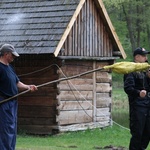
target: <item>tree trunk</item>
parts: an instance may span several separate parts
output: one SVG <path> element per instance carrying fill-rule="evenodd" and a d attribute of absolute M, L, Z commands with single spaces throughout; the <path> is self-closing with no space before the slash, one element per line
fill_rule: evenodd
<path fill-rule="evenodd" d="M 123 12 L 125 16 L 127 24 L 128 31 L 131 44 L 132 50 L 134 50 L 136 46 L 136 42 L 134 32 L 133 33 L 132 21 L 131 17 L 128 15 L 131 14 L 131 10 L 132 10 L 130 7 L 131 7 L 129 3 L 129 5 L 129 9 L 127 13 L 125 9 L 126 6 L 122 3 L 122 6 Z"/>

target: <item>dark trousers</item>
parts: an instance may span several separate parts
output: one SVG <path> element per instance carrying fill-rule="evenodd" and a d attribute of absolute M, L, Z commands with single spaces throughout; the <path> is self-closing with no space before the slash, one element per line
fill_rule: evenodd
<path fill-rule="evenodd" d="M 17 127 L 17 101 L 15 100 L 11 100 L 11 101 L 1 104 L 0 105 L 0 150 L 15 150 L 16 141 Z"/>
<path fill-rule="evenodd" d="M 130 131 L 132 136 L 131 137 L 130 141 L 129 150 L 145 150 L 147 147 L 149 143 L 150 137 L 150 108 L 141 107 L 137 106 L 133 106 L 131 107 L 130 105 Z"/>

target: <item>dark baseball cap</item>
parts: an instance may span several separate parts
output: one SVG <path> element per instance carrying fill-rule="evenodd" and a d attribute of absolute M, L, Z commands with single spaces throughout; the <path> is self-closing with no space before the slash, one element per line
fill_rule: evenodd
<path fill-rule="evenodd" d="M 16 51 L 13 45 L 9 44 L 3 44 L 0 49 L 0 54 L 2 54 L 6 52 L 11 52 L 14 56 L 18 57 L 19 55 Z"/>
<path fill-rule="evenodd" d="M 139 47 L 135 49 L 133 53 L 133 56 L 135 56 L 139 54 L 139 55 L 143 55 L 150 54 L 150 52 L 146 50 L 144 49 L 146 48 Z"/>

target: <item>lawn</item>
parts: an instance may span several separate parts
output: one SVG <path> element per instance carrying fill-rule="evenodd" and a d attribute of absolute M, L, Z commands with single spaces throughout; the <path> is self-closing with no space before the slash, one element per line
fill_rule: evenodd
<path fill-rule="evenodd" d="M 56 135 L 50 136 L 45 136 L 41 137 L 37 136 L 21 135 L 18 135 L 17 142 L 17 149 L 15 150 L 74 150 L 72 149 L 79 150 L 87 150 L 100 149 L 102 150 L 105 146 L 109 146 L 112 145 L 117 147 L 121 146 L 126 147 L 128 147 L 129 140 L 130 136 L 129 131 L 115 125 L 114 126 L 105 128 L 103 129 L 98 129 L 82 131 L 74 132 L 63 133 Z"/>

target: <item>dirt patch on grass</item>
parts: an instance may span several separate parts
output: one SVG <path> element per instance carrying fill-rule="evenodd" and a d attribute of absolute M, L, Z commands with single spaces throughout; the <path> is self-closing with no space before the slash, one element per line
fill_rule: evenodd
<path fill-rule="evenodd" d="M 127 148 L 120 146 L 121 147 L 117 147 L 110 145 L 108 146 L 103 147 L 95 146 L 94 149 L 97 150 L 129 150 Z"/>

